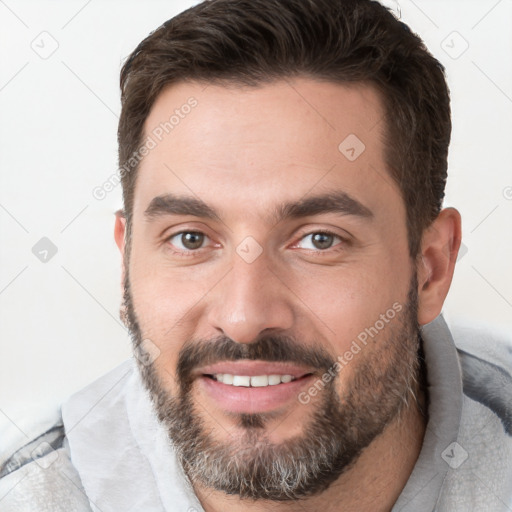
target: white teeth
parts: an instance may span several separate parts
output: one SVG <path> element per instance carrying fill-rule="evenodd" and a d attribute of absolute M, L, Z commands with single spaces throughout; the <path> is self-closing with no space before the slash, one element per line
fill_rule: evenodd
<path fill-rule="evenodd" d="M 269 375 L 269 385 L 276 385 L 281 383 L 281 376 L 279 375 Z"/>
<path fill-rule="evenodd" d="M 225 384 L 231 385 L 233 384 L 234 376 L 230 374 L 225 374 L 221 377 L 223 377 L 221 381 L 222 382 Z"/>
<path fill-rule="evenodd" d="M 251 377 L 251 386 L 254 387 L 263 387 L 268 386 L 268 376 L 264 375 L 260 376 L 255 376 Z"/>
<path fill-rule="evenodd" d="M 270 375 L 250 376 L 246 376 L 227 374 L 215 374 L 214 377 L 218 382 L 239 387 L 264 387 L 276 385 L 282 383 L 288 383 L 295 379 L 290 374 L 281 375 Z"/>
<path fill-rule="evenodd" d="M 239 386 L 250 387 L 250 377 L 248 376 L 242 376 L 237 375 L 233 376 L 233 386 Z"/>

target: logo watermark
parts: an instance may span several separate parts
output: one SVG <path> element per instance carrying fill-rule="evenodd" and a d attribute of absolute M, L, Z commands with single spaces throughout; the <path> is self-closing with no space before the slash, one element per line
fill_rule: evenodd
<path fill-rule="evenodd" d="M 154 128 L 144 141 L 132 155 L 125 164 L 114 173 L 101 185 L 94 187 L 92 194 L 95 199 L 100 201 L 106 198 L 106 196 L 116 188 L 124 177 L 137 167 L 141 160 L 151 152 L 166 135 L 172 132 L 192 111 L 198 104 L 198 100 L 191 96 L 181 107 L 174 110 L 174 112 L 167 121 L 162 122 Z"/>
<path fill-rule="evenodd" d="M 324 389 L 327 384 L 333 380 L 340 371 L 352 361 L 355 356 L 361 352 L 363 348 L 367 345 L 370 339 L 372 339 L 390 323 L 403 308 L 399 302 L 395 302 L 385 313 L 380 315 L 378 320 L 376 320 L 372 326 L 366 328 L 358 334 L 356 338 L 352 341 L 349 349 L 345 351 L 343 355 L 339 355 L 336 362 L 318 379 L 305 391 L 301 392 L 298 396 L 298 401 L 304 405 L 308 404 L 314 396 Z"/>

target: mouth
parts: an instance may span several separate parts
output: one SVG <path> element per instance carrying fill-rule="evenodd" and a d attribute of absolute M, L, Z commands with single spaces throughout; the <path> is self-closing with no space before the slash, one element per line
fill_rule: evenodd
<path fill-rule="evenodd" d="M 298 396 L 302 389 L 309 385 L 314 377 L 314 370 L 286 363 L 272 363 L 261 361 L 237 361 L 220 363 L 203 368 L 198 371 L 196 376 L 200 386 L 200 391 L 219 408 L 227 413 L 260 413 L 274 411 L 283 407 L 288 406 L 297 401 Z"/>
<path fill-rule="evenodd" d="M 265 387 L 278 385 L 284 383 L 288 383 L 297 380 L 293 375 L 285 374 L 281 375 L 277 374 L 263 375 L 253 376 L 226 374 L 217 373 L 212 375 L 205 375 L 205 376 L 223 384 L 237 387 Z"/>

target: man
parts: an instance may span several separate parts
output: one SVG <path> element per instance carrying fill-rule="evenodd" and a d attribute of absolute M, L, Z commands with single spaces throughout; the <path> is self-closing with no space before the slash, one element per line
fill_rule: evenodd
<path fill-rule="evenodd" d="M 512 508 L 512 382 L 509 351 L 494 342 L 466 332 L 458 350 L 440 312 L 450 286 L 461 236 L 460 217 L 455 208 L 442 209 L 451 126 L 448 93 L 442 68 L 413 33 L 378 3 L 367 0 L 213 0 L 201 3 L 165 23 L 138 46 L 121 71 L 122 109 L 118 135 L 124 209 L 116 215 L 115 238 L 124 259 L 124 304 L 122 315 L 133 337 L 135 357 L 74 396 L 62 407 L 62 422 L 14 454 L 1 468 L 2 510 L 197 511 L 504 511 Z"/>

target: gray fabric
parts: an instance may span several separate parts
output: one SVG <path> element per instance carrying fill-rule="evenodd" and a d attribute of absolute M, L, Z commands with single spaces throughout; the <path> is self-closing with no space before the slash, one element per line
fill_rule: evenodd
<path fill-rule="evenodd" d="M 442 452 L 452 443 L 456 441 L 461 419 L 463 398 L 461 372 L 456 349 L 450 333 L 443 318 L 439 316 L 435 321 L 422 328 L 423 348 L 427 365 L 427 371 L 429 406 L 429 418 L 421 452 L 410 478 L 391 512 L 409 511 L 430 512 L 434 510 L 440 490 L 449 467 L 442 457 Z"/>
<path fill-rule="evenodd" d="M 470 398 L 484 405 L 494 412 L 500 419 L 507 434 L 512 437 L 512 378 L 510 374 L 501 367 L 472 355 L 463 351 L 459 351 L 460 359 L 463 372 L 464 393 Z"/>
<path fill-rule="evenodd" d="M 64 443 L 64 446 L 56 450 L 51 450 L 44 456 L 23 464 L 20 468 L 12 472 L 0 479 L 0 511 L 8 512 L 91 512 L 88 499 L 82 486 L 78 473 L 70 462 L 68 446 Z"/>
<path fill-rule="evenodd" d="M 463 335 L 455 341 L 460 348 L 456 350 L 449 329 L 441 317 L 423 329 L 424 346 L 427 363 L 430 400 L 429 413 L 430 417 L 421 453 L 409 480 L 392 511 L 428 512 L 503 512 L 512 510 L 512 438 L 508 433 L 508 421 L 512 412 L 512 379 L 510 371 L 512 360 L 507 344 L 497 342 L 484 333 L 457 328 L 453 331 Z M 484 354 L 492 363 L 477 356 L 479 352 Z"/>
<path fill-rule="evenodd" d="M 24 465 L 30 462 L 35 458 L 41 458 L 49 453 L 62 447 L 65 438 L 64 429 L 62 422 L 60 422 L 41 435 L 20 448 L 5 461 L 0 466 L 0 479 L 10 473 L 19 469 Z"/>
<path fill-rule="evenodd" d="M 156 418 L 150 401 L 143 389 L 134 361 L 129 360 L 76 395 L 63 406 L 63 418 L 71 448 L 71 457 L 81 476 L 83 484 L 91 501 L 94 512 L 135 511 L 154 512 L 159 511 L 185 512 L 203 511 L 176 459 L 165 431 Z"/>

